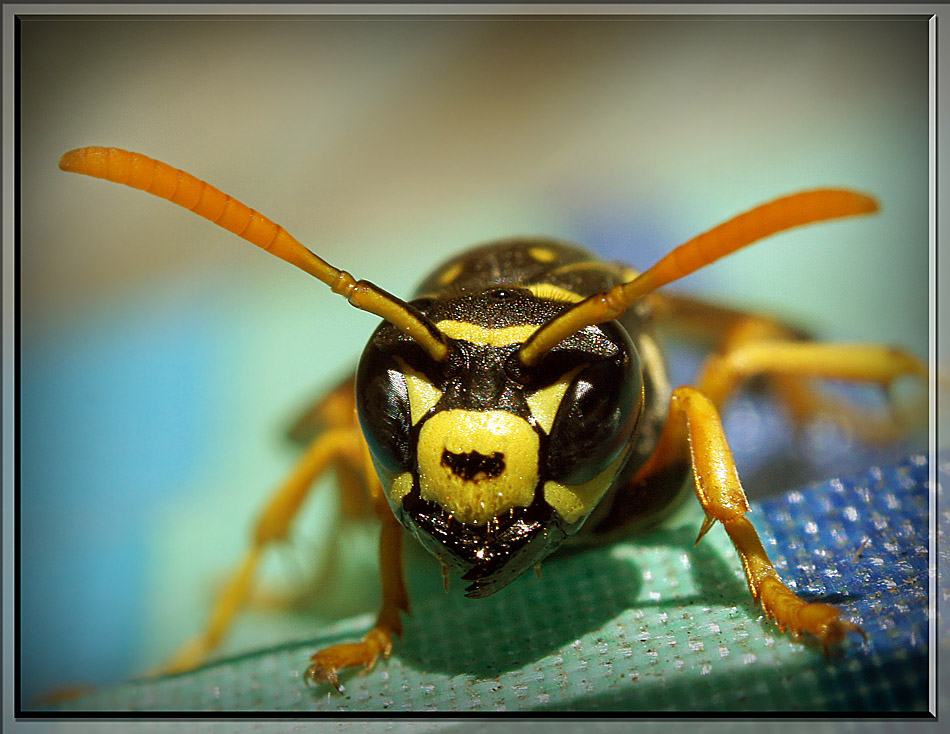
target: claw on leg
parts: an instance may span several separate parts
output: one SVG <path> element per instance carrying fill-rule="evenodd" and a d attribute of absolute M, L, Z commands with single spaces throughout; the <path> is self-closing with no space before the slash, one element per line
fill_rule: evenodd
<path fill-rule="evenodd" d="M 859 626 L 840 618 L 842 611 L 831 605 L 803 600 L 783 583 L 768 558 L 755 529 L 744 516 L 723 524 L 741 559 L 752 597 L 760 603 L 767 617 L 774 620 L 781 631 L 787 631 L 796 636 L 807 633 L 820 640 L 827 656 L 831 649 L 843 642 L 849 631 L 857 632 L 866 640 L 867 636 Z"/>
<path fill-rule="evenodd" d="M 832 649 L 841 644 L 849 632 L 856 632 L 867 642 L 867 635 L 860 627 L 846 620 L 840 619 L 841 611 L 834 606 L 822 603 L 809 603 L 802 600 L 775 577 L 768 577 L 763 580 L 759 588 L 759 600 L 767 616 L 774 619 L 780 630 L 788 631 L 797 636 L 806 632 L 816 637 L 821 643 L 827 657 Z"/>
<path fill-rule="evenodd" d="M 713 515 L 707 514 L 704 519 L 704 520 L 694 544 L 698 544 L 713 526 L 717 520 Z"/>

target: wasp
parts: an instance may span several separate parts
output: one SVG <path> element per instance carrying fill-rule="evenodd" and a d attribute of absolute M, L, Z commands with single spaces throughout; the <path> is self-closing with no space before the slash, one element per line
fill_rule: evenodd
<path fill-rule="evenodd" d="M 283 538 L 319 475 L 334 471 L 345 500 L 363 494 L 381 523 L 379 554 L 382 602 L 374 627 L 361 639 L 314 653 L 304 678 L 311 683 L 328 683 L 342 691 L 339 672 L 358 665 L 368 669 L 389 656 L 410 606 L 403 574 L 403 541 L 408 534 L 440 560 L 445 576 L 460 574 L 467 597 L 485 597 L 499 590 L 564 546 L 613 538 L 657 523 L 692 492 L 705 512 L 697 542 L 719 521 L 727 532 L 742 563 L 751 596 L 784 632 L 812 635 L 828 650 L 861 629 L 830 604 L 804 601 L 781 580 L 746 514 L 749 508 L 720 419 L 721 408 L 739 387 L 754 377 L 768 380 L 798 419 L 824 407 L 808 383 L 814 377 L 889 384 L 904 375 L 926 378 L 926 365 L 909 353 L 877 345 L 816 343 L 777 320 L 704 304 L 657 290 L 769 235 L 804 224 L 875 212 L 879 204 L 865 193 L 831 188 L 798 192 L 756 207 L 684 243 L 644 272 L 601 260 L 574 244 L 543 238 L 512 238 L 475 247 L 436 267 L 408 302 L 327 263 L 271 220 L 193 176 L 147 156 L 115 148 L 87 147 L 65 153 L 60 168 L 138 188 L 184 207 L 307 272 L 356 307 L 383 319 L 366 345 L 354 374 L 317 405 L 314 413 L 321 425 L 292 472 L 270 497 L 258 519 L 249 550 L 218 597 L 205 630 L 173 657 L 169 672 L 195 667 L 220 641 L 247 599 L 264 549 Z M 693 385 L 671 386 L 656 330 L 667 321 L 691 324 L 716 337 L 718 344 Z"/>

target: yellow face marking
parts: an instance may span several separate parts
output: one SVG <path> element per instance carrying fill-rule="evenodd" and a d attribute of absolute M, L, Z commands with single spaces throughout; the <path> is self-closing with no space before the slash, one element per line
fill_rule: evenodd
<path fill-rule="evenodd" d="M 528 395 L 526 399 L 532 414 L 541 426 L 545 433 L 550 434 L 557 411 L 564 396 L 573 379 L 585 365 L 581 365 L 565 374 L 555 382 L 548 386 Z"/>
<path fill-rule="evenodd" d="M 525 286 L 532 294 L 539 298 L 550 300 L 574 303 L 582 301 L 583 297 L 576 293 L 556 285 L 547 283 L 539 283 L 535 284 L 530 284 Z"/>
<path fill-rule="evenodd" d="M 436 405 L 443 393 L 427 377 L 411 368 L 401 359 L 397 357 L 396 361 L 405 380 L 410 404 L 411 421 L 414 426 L 430 409 Z"/>
<path fill-rule="evenodd" d="M 539 262 L 551 262 L 556 259 L 557 255 L 554 251 L 549 248 L 538 246 L 528 248 L 528 254 L 535 260 Z"/>
<path fill-rule="evenodd" d="M 453 409 L 436 413 L 423 424 L 419 436 L 417 451 L 421 495 L 423 499 L 437 503 L 459 521 L 468 524 L 483 525 L 512 508 L 529 506 L 533 500 L 538 478 L 539 437 L 528 422 L 514 414 L 503 411 L 476 411 Z M 457 456 L 475 453 L 485 457 L 495 457 L 495 471 L 478 473 L 468 477 L 443 461 L 445 452 Z"/>
<path fill-rule="evenodd" d="M 398 505 L 407 494 L 411 491 L 413 484 L 413 478 L 411 472 L 403 472 L 394 478 L 389 490 L 389 494 L 392 500 Z"/>
<path fill-rule="evenodd" d="M 587 482 L 579 485 L 566 485 L 551 480 L 544 483 L 544 499 L 550 505 L 569 523 L 575 522 L 586 516 L 598 503 L 613 481 L 627 454 L 626 450 L 602 472 Z"/>
<path fill-rule="evenodd" d="M 451 338 L 487 346 L 499 347 L 524 342 L 536 331 L 540 328 L 540 325 L 518 325 L 496 329 L 484 327 L 471 323 L 452 320 L 442 320 L 435 325 L 442 333 Z"/>
<path fill-rule="evenodd" d="M 447 269 L 439 276 L 438 281 L 440 285 L 445 286 L 453 282 L 460 274 L 464 267 L 462 262 L 458 262 Z"/>

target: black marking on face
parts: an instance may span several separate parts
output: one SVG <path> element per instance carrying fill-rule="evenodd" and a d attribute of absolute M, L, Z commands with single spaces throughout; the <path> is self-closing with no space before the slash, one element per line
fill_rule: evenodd
<path fill-rule="evenodd" d="M 478 481 L 479 474 L 488 479 L 498 476 L 503 473 L 505 466 L 504 454 L 494 451 L 489 457 L 476 451 L 461 453 L 455 453 L 444 449 L 441 460 L 442 465 L 447 467 L 460 478 L 471 481 Z"/>

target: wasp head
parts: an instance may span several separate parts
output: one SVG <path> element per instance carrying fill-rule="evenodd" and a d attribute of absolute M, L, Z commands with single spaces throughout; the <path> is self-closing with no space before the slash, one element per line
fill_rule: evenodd
<path fill-rule="evenodd" d="M 411 303 L 444 335 L 450 347 L 448 358 L 436 361 L 390 324 L 380 324 L 363 353 L 357 376 L 357 405 L 361 425 L 391 506 L 400 522 L 440 559 L 463 574 L 469 596 L 485 596 L 496 591 L 554 551 L 579 528 L 617 476 L 624 461 L 642 401 L 642 380 L 635 350 L 622 326 L 611 322 L 585 328 L 552 349 L 537 365 L 527 366 L 518 360 L 518 349 L 539 327 L 564 310 L 565 304 L 538 297 L 525 288 L 507 287 L 437 299 L 419 299 Z"/>

